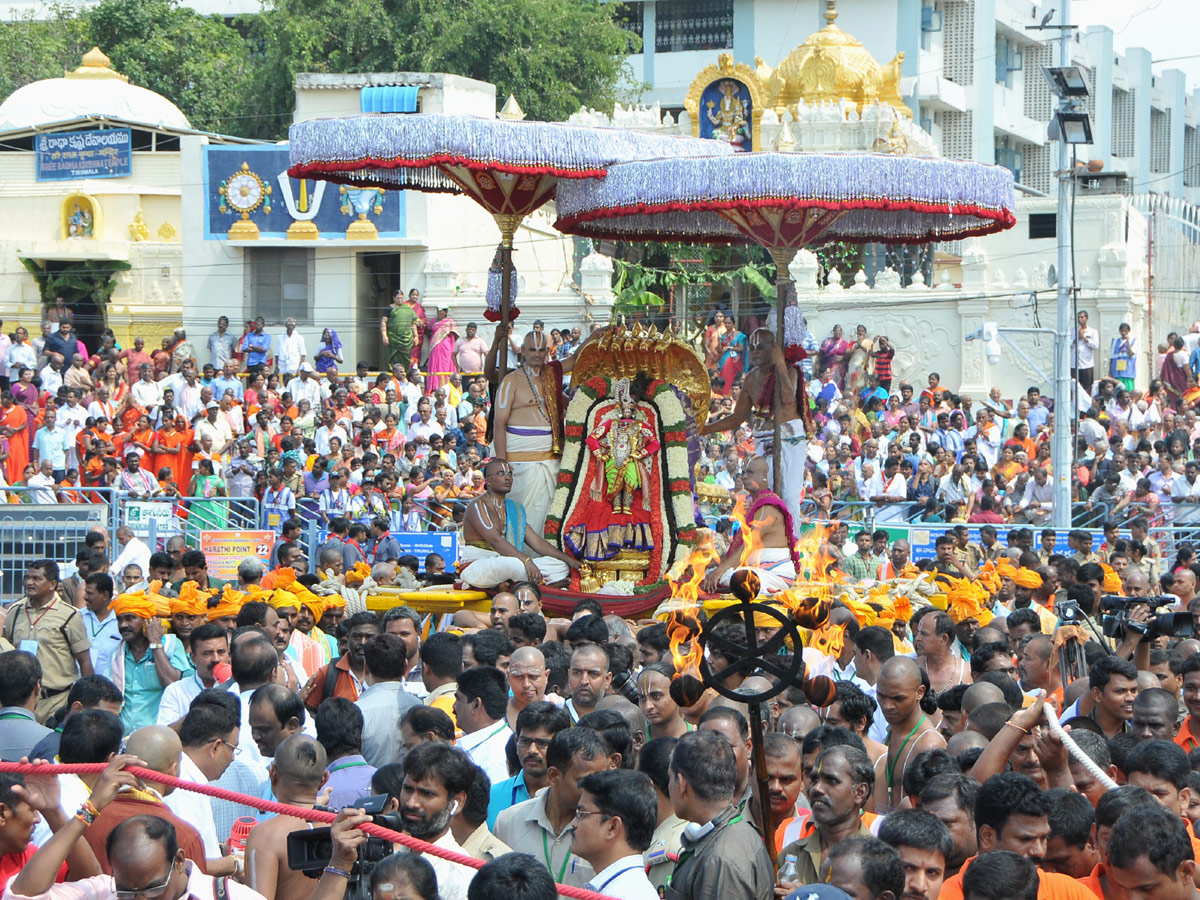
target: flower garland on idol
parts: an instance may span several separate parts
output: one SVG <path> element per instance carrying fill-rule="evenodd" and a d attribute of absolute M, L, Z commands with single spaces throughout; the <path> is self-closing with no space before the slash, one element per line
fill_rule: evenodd
<path fill-rule="evenodd" d="M 664 451 L 660 457 L 666 462 L 662 478 L 663 491 L 652 497 L 659 515 L 651 522 L 656 547 L 661 548 L 659 566 L 648 573 L 647 582 L 637 586 L 634 592 L 641 593 L 656 586 L 664 574 L 673 564 L 688 557 L 696 536 L 693 495 L 688 463 L 686 413 L 676 391 L 669 383 L 660 380 L 651 383 L 646 390 L 646 399 L 657 409 L 660 442 Z M 598 375 L 579 386 L 567 407 L 564 430 L 564 451 L 556 488 L 544 529 L 547 538 L 556 541 L 579 500 L 591 454 L 585 443 L 588 421 L 599 404 L 609 397 L 615 381 Z"/>

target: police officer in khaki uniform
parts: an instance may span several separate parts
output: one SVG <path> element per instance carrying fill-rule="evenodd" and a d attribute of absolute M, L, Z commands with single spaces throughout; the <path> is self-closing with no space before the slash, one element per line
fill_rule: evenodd
<path fill-rule="evenodd" d="M 93 674 L 87 630 L 78 610 L 59 595 L 59 568 L 55 561 L 42 559 L 28 564 L 23 580 L 25 596 L 9 608 L 3 630 L 4 636 L 15 648 L 36 654 L 42 669 L 42 694 L 34 712 L 38 722 L 45 724 L 56 710 L 66 702 L 69 689 L 79 677 Z"/>

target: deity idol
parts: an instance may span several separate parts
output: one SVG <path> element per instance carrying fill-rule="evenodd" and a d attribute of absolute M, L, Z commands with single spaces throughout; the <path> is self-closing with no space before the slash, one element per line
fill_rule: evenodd
<path fill-rule="evenodd" d="M 623 549 L 645 551 L 654 546 L 648 490 L 653 465 L 661 446 L 655 431 L 633 398 L 629 378 L 622 378 L 615 385 L 615 405 L 600 417 L 585 442 L 593 457 L 586 511 L 581 519 L 567 534 L 567 543 L 573 552 L 585 559 L 609 559 Z"/>

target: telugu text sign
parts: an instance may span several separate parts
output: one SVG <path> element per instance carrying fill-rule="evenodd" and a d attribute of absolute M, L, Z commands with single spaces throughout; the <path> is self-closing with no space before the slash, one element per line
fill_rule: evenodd
<path fill-rule="evenodd" d="M 42 181 L 122 177 L 132 173 L 132 141 L 130 128 L 42 134 L 37 137 L 36 149 L 37 169 L 36 179 Z"/>
<path fill-rule="evenodd" d="M 276 538 L 275 532 L 269 531 L 245 531 L 221 530 L 219 531 L 201 531 L 200 536 L 200 548 L 207 560 L 209 575 L 222 580 L 236 580 L 238 564 L 249 555 L 268 563 Z"/>

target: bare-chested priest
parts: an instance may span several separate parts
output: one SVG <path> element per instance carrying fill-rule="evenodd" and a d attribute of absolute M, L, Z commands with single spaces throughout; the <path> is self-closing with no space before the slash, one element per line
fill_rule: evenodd
<path fill-rule="evenodd" d="M 880 711 L 888 724 L 887 753 L 877 760 L 874 794 L 874 812 L 880 817 L 901 806 L 903 776 L 910 762 L 924 750 L 945 749 L 946 743 L 928 717 L 936 708 L 928 696 L 919 665 L 911 658 L 894 656 L 882 665 L 876 681 L 876 694 Z"/>
<path fill-rule="evenodd" d="M 749 461 L 743 476 L 743 483 L 749 493 L 750 505 L 746 512 L 747 525 L 754 534 L 751 556 L 746 560 L 747 566 L 741 566 L 744 544 L 742 535 L 735 537 L 724 559 L 705 578 L 701 586 L 710 593 L 728 586 L 733 572 L 740 567 L 749 568 L 759 576 L 761 593 L 777 593 L 790 587 L 795 579 L 799 562 L 795 547 L 796 542 L 791 514 L 781 499 L 769 489 L 767 462 L 757 457 Z"/>
<path fill-rule="evenodd" d="M 578 561 L 560 551 L 534 530 L 523 507 L 510 496 L 514 481 L 513 468 L 501 457 L 488 461 L 483 470 L 485 491 L 467 505 L 463 526 L 465 543 L 461 550 L 461 558 L 465 564 L 461 577 L 465 583 L 478 588 L 491 588 L 507 582 L 529 581 L 552 584 L 566 580 L 571 568 L 578 568 Z"/>
<path fill-rule="evenodd" d="M 749 420 L 754 430 L 755 454 L 771 461 L 774 441 L 773 407 L 776 378 L 783 380 L 781 425 L 782 497 L 793 518 L 799 522 L 805 474 L 805 464 L 808 445 L 802 405 L 807 403 L 803 390 L 802 374 L 798 367 L 788 364 L 782 347 L 771 330 L 760 328 L 751 335 L 749 341 L 749 356 L 752 367 L 746 376 L 734 409 L 729 415 L 707 422 L 698 432 L 703 435 L 733 430 Z"/>
<path fill-rule="evenodd" d="M 535 329 L 526 335 L 522 347 L 522 365 L 501 380 L 495 402 L 493 446 L 496 457 L 508 460 L 514 473 L 511 498 L 524 507 L 528 524 L 540 538 L 544 533 L 544 524 L 556 486 L 563 446 L 563 425 L 565 410 L 562 393 L 563 378 L 573 367 L 574 359 L 547 361 L 550 343 L 543 331 Z"/>

